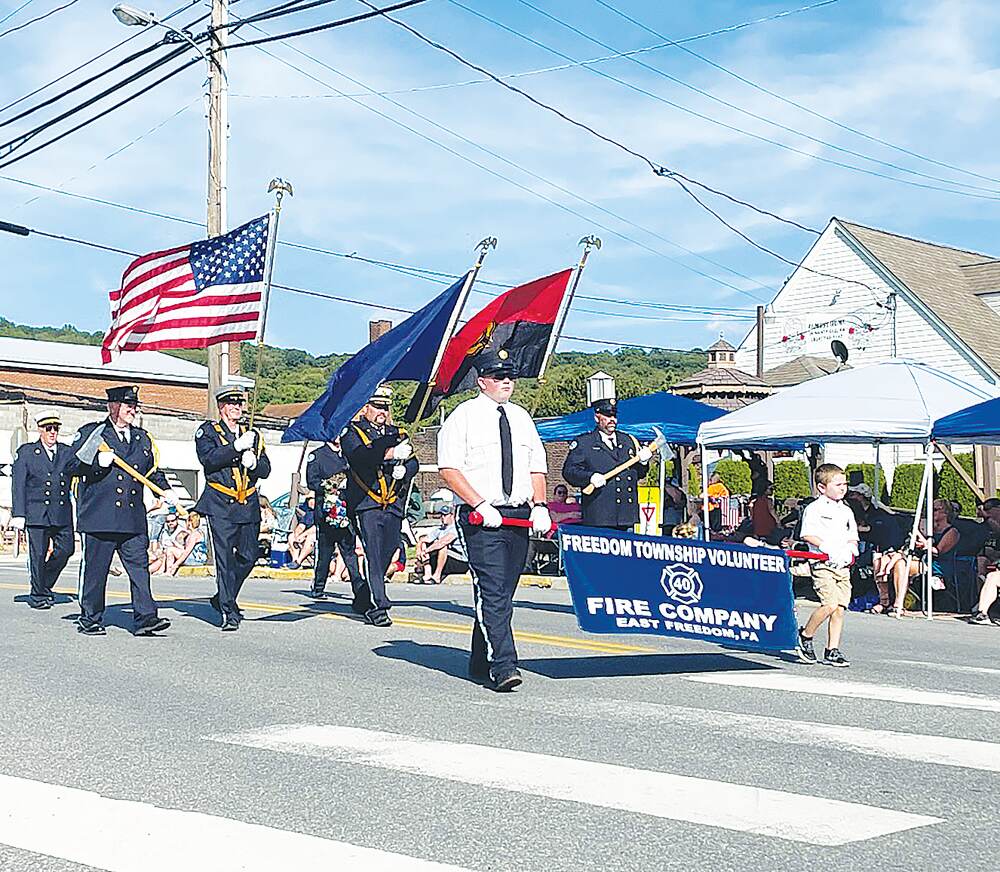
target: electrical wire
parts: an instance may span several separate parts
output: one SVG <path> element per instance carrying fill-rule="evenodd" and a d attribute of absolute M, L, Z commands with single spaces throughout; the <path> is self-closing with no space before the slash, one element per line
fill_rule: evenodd
<path fill-rule="evenodd" d="M 0 39 L 13 33 L 28 27 L 33 24 L 48 18 L 57 13 L 74 5 L 79 0 L 69 0 L 66 3 L 53 9 L 46 13 L 0 33 Z"/>
<path fill-rule="evenodd" d="M 15 16 L 35 0 L 26 0 L 22 4 L 0 18 L 0 24 L 3 24 L 11 18 Z"/>
<path fill-rule="evenodd" d="M 952 164 L 935 159 L 850 126 L 763 86 L 684 46 L 686 39 L 668 41 L 665 45 L 676 47 L 725 74 L 756 90 L 821 120 L 862 138 L 923 161 L 973 177 L 1000 184 L 1000 179 L 974 172 Z M 647 32 L 663 39 L 667 38 L 645 24 L 623 12 L 604 0 L 594 0 L 596 2 Z"/>
<path fill-rule="evenodd" d="M 219 29 L 226 29 L 232 33 L 246 24 L 269 20 L 287 15 L 304 11 L 316 7 L 327 5 L 338 0 L 311 0 L 307 2 L 303 0 L 289 0 L 289 1 L 261 12 L 252 14 L 237 21 L 230 20 Z"/>
<path fill-rule="evenodd" d="M 690 254 L 755 284 L 763 290 L 772 292 L 748 276 L 688 248 L 649 228 L 643 226 L 530 170 L 524 166 L 387 96 L 386 101 L 477 149 L 597 210 Z M 651 253 L 671 261 L 691 272 L 751 298 L 756 302 L 763 302 L 761 297 L 745 289 L 693 267 L 681 260 L 656 249 L 607 225 L 596 222 L 581 213 L 475 161 L 390 116 L 380 112 L 362 101 L 353 99 L 356 104 L 413 133 L 532 195 Z M 369 87 L 364 83 L 294 46 L 288 47 L 296 53 L 361 87 Z M 263 49 L 258 49 L 267 55 L 326 87 L 334 87 L 281 57 Z M 265 33 L 258 26 L 252 25 L 252 29 Z"/>
<path fill-rule="evenodd" d="M 741 114 L 822 146 L 891 169 L 948 185 L 954 185 L 992 194 L 988 197 L 947 187 L 919 183 L 821 156 L 725 123 L 711 117 L 653 95 L 657 99 L 690 114 L 739 133 L 814 160 L 858 172 L 916 187 L 985 199 L 1000 199 L 997 189 L 953 180 L 915 170 L 836 144 L 747 109 L 640 60 L 629 58 L 631 62 L 656 75 Z M 519 0 L 523 5 L 576 34 L 606 49 L 613 47 L 567 22 L 538 7 L 527 0 Z M 664 35 L 640 23 L 604 0 L 593 0 L 619 16 L 661 39 L 668 39 Z M 510 31 L 538 45 L 543 45 L 515 31 Z M 450 0 L 454 4 L 478 14 L 455 0 Z M 560 56 L 563 54 L 549 49 Z"/>
<path fill-rule="evenodd" d="M 408 315 L 413 314 L 415 310 L 385 304 L 379 302 L 330 294 L 281 284 L 273 283 L 270 287 L 292 293 L 376 309 L 395 312 Z M 18 235 L 36 235 L 51 239 L 80 245 L 112 253 L 133 257 L 139 256 L 136 252 L 72 236 L 22 227 Z M 649 348 L 654 350 L 687 352 L 691 349 L 674 349 L 648 345 L 640 345 L 632 343 L 621 343 L 610 340 L 591 338 L 563 336 L 563 338 L 586 342 L 595 342 L 624 347 Z"/>
<path fill-rule="evenodd" d="M 301 36 L 320 32 L 384 15 L 389 12 L 400 11 L 426 2 L 426 0 L 404 0 L 387 7 L 379 8 L 366 3 L 372 11 L 311 27 L 238 43 L 232 43 L 222 48 L 227 52 L 237 48 L 254 46 L 276 41 L 281 41 Z"/>
<path fill-rule="evenodd" d="M 426 44 L 452 57 L 464 65 L 485 75 L 506 89 L 518 94 L 535 105 L 643 162 L 656 174 L 676 182 L 680 179 L 709 191 L 734 203 L 745 207 L 762 215 L 811 234 L 820 235 L 820 231 L 708 186 L 700 181 L 658 164 L 645 155 L 625 144 L 572 117 L 561 110 L 535 97 L 522 89 L 504 81 L 488 70 L 467 59 L 452 49 L 426 36 L 409 25 L 385 13 L 381 13 L 385 18 Z M 716 213 L 711 212 L 717 219 L 732 231 L 739 234 L 751 244 L 768 254 L 773 253 L 754 241 Z M 374 8 L 368 0 L 359 0 L 363 5 Z M 690 190 L 681 184 L 682 189 L 690 196 Z M 700 200 L 694 198 L 698 203 L 704 207 Z"/>
<path fill-rule="evenodd" d="M 143 30 L 132 34 L 114 45 L 36 89 L 0 108 L 1 113 L 44 91 L 97 61 L 143 35 Z M 202 0 L 191 0 L 186 4 L 176 9 L 161 20 L 165 22 L 194 6 L 199 4 Z M 151 50 L 163 43 L 160 41 L 151 46 L 146 50 Z"/>

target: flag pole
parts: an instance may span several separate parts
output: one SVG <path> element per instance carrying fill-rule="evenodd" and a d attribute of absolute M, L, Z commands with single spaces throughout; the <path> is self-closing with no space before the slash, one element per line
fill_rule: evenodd
<path fill-rule="evenodd" d="M 414 419 L 414 423 L 419 422 L 422 418 L 436 382 L 436 378 L 446 349 L 453 336 L 463 309 L 484 261 L 489 249 L 497 247 L 497 237 L 486 237 L 477 244 L 476 248 L 479 254 L 473 268 L 469 273 L 454 307 L 447 326 L 436 354 L 427 384 L 417 413 Z"/>
<path fill-rule="evenodd" d="M 278 177 L 269 182 L 268 193 L 275 192 L 275 205 L 269 224 L 268 242 L 265 261 L 264 277 L 265 281 L 263 294 L 261 315 L 258 333 L 255 360 L 255 372 L 250 415 L 249 428 L 253 429 L 258 399 L 258 385 L 260 380 L 266 323 L 273 272 L 278 230 L 283 197 L 285 193 L 293 195 L 292 184 Z"/>
<path fill-rule="evenodd" d="M 564 296 L 559 308 L 537 378 L 539 384 L 544 383 L 544 376 L 551 357 L 554 351 L 567 316 L 568 311 L 592 249 L 600 249 L 602 244 L 601 239 L 593 235 L 581 238 L 580 243 L 584 248 L 579 262 L 576 268 L 572 283 L 568 291 Z"/>

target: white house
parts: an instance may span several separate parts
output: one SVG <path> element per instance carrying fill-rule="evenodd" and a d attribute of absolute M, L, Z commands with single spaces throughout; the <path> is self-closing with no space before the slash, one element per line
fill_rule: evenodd
<path fill-rule="evenodd" d="M 764 368 L 771 371 L 807 354 L 832 360 L 831 341 L 840 340 L 848 347 L 852 367 L 899 357 L 914 359 L 973 383 L 1000 387 L 1000 258 L 907 237 L 834 218 L 766 309 L 764 328 Z M 756 372 L 756 330 L 751 330 L 737 349 L 736 366 L 748 372 Z M 837 463 L 872 459 L 872 452 L 864 447 L 835 446 L 826 455 Z M 912 458 L 913 449 L 896 449 L 886 459 L 890 464 Z"/>

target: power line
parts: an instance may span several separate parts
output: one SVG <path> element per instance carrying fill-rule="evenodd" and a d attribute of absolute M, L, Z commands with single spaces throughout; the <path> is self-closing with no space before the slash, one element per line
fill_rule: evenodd
<path fill-rule="evenodd" d="M 62 81 L 120 48 L 129 42 L 145 34 L 141 30 L 130 35 L 114 45 L 36 89 L 0 108 L 1 113 L 13 107 Z M 170 13 L 161 20 L 165 22 L 202 1 L 200 0 L 192 0 Z M 150 50 L 162 44 L 162 40 L 146 48 Z"/>
<path fill-rule="evenodd" d="M 373 18 L 389 12 L 400 11 L 410 7 L 424 3 L 427 0 L 404 0 L 393 5 L 382 8 L 374 7 L 369 4 L 371 11 L 335 21 L 298 30 L 238 43 L 230 43 L 222 49 L 228 51 L 235 48 L 253 46 L 280 40 L 284 40 L 315 33 Z"/>
<path fill-rule="evenodd" d="M 16 15 L 34 1 L 32 0 L 26 0 L 22 4 L 0 18 L 0 24 L 4 23 L 8 20 Z"/>
<path fill-rule="evenodd" d="M 651 253 L 676 263 L 689 271 L 751 298 L 756 302 L 762 302 L 760 296 L 689 265 L 609 226 L 599 223 L 577 211 L 474 160 L 357 99 L 352 99 L 354 103 L 444 149 L 455 156 L 472 164 L 520 189 Z M 386 97 L 387 102 L 534 178 L 626 224 L 649 234 L 679 249 L 751 282 L 753 279 L 719 262 L 698 253 L 662 235 L 604 207 L 480 144 L 393 99 Z M 293 45 L 288 47 L 296 53 L 361 87 L 369 87 L 364 83 L 348 75 Z M 288 61 L 263 49 L 258 49 L 270 57 L 326 87 L 336 88 Z M 267 33 L 255 25 L 251 25 L 254 30 Z M 763 290 L 771 290 L 755 282 Z"/>
<path fill-rule="evenodd" d="M 729 76 L 756 90 L 848 132 L 891 149 L 926 162 L 967 175 L 1000 184 L 1000 179 L 974 172 L 952 164 L 935 159 L 850 126 L 763 86 L 684 46 L 686 39 L 669 40 L 665 45 L 676 47 Z M 649 33 L 660 38 L 666 38 L 646 25 L 616 8 L 604 0 L 595 1 Z M 912 169 L 907 172 L 917 172 Z"/>
<path fill-rule="evenodd" d="M 28 27 L 33 24 L 41 21 L 61 11 L 74 5 L 79 0 L 67 0 L 69 1 L 60 6 L 53 9 L 46 13 L 0 33 L 0 39 L 13 33 Z"/>
<path fill-rule="evenodd" d="M 55 240 L 79 245 L 131 257 L 138 257 L 136 252 L 76 237 L 8 224 L 3 224 L 0 228 L 21 236 L 36 235 Z M 415 310 L 389 305 L 374 301 L 347 297 L 275 283 L 271 287 L 289 292 L 338 302 L 405 314 L 413 314 Z M 625 347 L 649 348 L 666 351 L 689 351 L 685 349 L 673 349 L 647 345 L 639 345 L 632 343 L 620 343 L 609 340 L 564 336 L 563 338 L 586 342 L 595 342 Z"/>
<path fill-rule="evenodd" d="M 992 194 L 988 197 L 947 187 L 924 184 L 890 175 L 821 156 L 726 123 L 650 93 L 653 98 L 700 118 L 741 134 L 820 162 L 912 186 L 983 199 L 1000 199 L 997 189 L 957 181 L 918 171 L 841 146 L 747 109 L 713 94 L 636 58 L 628 58 L 631 62 L 650 72 L 744 115 L 833 150 L 885 167 L 948 185 L 955 185 Z M 520 0 L 521 3 L 541 15 L 601 47 L 612 50 L 612 46 L 525 0 Z M 649 33 L 665 40 L 664 35 L 650 28 L 603 0 L 594 1 Z M 561 56 L 565 55 L 515 31 L 510 31 Z M 469 9 L 455 0 L 450 0 L 456 5 Z"/>
<path fill-rule="evenodd" d="M 500 78 L 507 80 L 533 76 L 593 65 L 656 51 L 679 44 L 703 40 L 714 36 L 736 31 L 789 16 L 814 10 L 835 3 L 840 0 L 824 0 L 806 6 L 784 11 L 665 42 L 579 61 L 501 75 Z M 478 78 L 455 82 L 449 82 L 376 92 L 378 96 L 389 96 L 471 86 L 492 82 L 490 78 Z M 367 96 L 367 94 L 338 94 L 328 95 L 267 95 L 231 94 L 230 97 L 262 99 L 310 99 L 336 97 Z"/>
<path fill-rule="evenodd" d="M 449 55 L 464 65 L 487 76 L 506 89 L 518 94 L 540 108 L 555 115 L 570 124 L 642 161 L 656 174 L 676 182 L 680 179 L 709 191 L 734 203 L 793 227 L 818 236 L 820 231 L 774 213 L 711 187 L 700 181 L 658 164 L 645 155 L 617 140 L 570 116 L 561 110 L 504 81 L 488 70 L 470 61 L 452 49 L 426 36 L 404 22 L 384 14 L 385 18 L 413 35 L 426 44 Z M 740 235 L 755 247 L 773 256 L 773 252 L 752 240 L 715 212 L 711 212 L 717 219 L 732 231 Z M 359 0 L 366 6 L 374 8 L 367 0 Z M 681 184 L 682 189 L 691 196 L 690 190 Z M 696 202 L 704 208 L 704 204 L 695 197 Z"/>

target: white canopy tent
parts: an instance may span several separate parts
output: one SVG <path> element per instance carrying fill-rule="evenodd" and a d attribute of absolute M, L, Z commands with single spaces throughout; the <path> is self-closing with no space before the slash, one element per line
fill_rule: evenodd
<path fill-rule="evenodd" d="M 808 381 L 700 426 L 696 442 L 702 449 L 702 482 L 707 482 L 705 448 L 747 447 L 783 439 L 797 439 L 807 443 L 873 443 L 877 450 L 882 443 L 919 443 L 926 447 L 925 467 L 917 509 L 917 518 L 926 499 L 926 529 L 931 530 L 932 516 L 929 483 L 933 475 L 931 435 L 934 423 L 941 417 L 1000 395 L 1000 388 L 971 385 L 954 376 L 914 361 L 895 359 L 886 362 L 852 369 Z M 932 614 L 929 560 L 925 580 L 925 599 L 929 618 Z M 707 492 L 703 495 L 706 532 L 708 515 Z M 916 532 L 916 517 L 911 535 L 911 548 Z"/>

